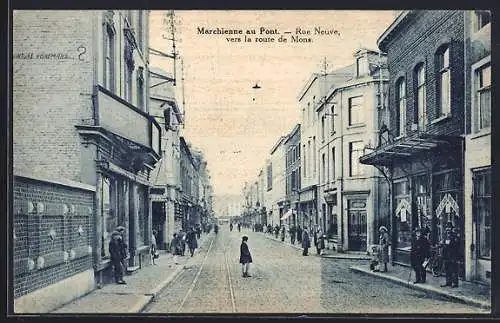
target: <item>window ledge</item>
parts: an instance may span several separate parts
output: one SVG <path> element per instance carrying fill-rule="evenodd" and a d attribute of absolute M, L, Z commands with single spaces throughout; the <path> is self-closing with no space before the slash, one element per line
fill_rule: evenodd
<path fill-rule="evenodd" d="M 346 128 L 348 129 L 355 128 L 360 128 L 365 126 L 365 123 L 360 123 L 362 124 L 358 124 L 350 125 Z"/>
<path fill-rule="evenodd" d="M 474 139 L 482 137 L 489 135 L 491 135 L 491 129 L 489 126 L 488 128 L 484 128 L 470 135 L 470 139 Z"/>
<path fill-rule="evenodd" d="M 446 113 L 448 114 L 445 114 L 432 121 L 431 124 L 435 124 L 447 119 L 451 118 L 451 113 Z"/>

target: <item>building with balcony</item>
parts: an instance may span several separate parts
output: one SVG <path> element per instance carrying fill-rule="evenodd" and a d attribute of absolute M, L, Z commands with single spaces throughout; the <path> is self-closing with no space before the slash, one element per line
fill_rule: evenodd
<path fill-rule="evenodd" d="M 175 212 L 180 210 L 181 193 L 180 164 L 180 129 L 181 125 L 184 121 L 181 109 L 177 102 L 171 75 L 162 69 L 155 67 L 150 67 L 150 94 L 149 99 L 150 109 L 150 113 L 161 126 L 161 141 L 162 143 L 161 158 L 152 173 L 151 177 L 154 185 L 150 191 L 150 195 L 152 202 L 152 226 L 158 233 L 156 237 L 158 248 L 169 250 L 169 244 L 174 232 L 180 231 L 181 225 L 181 221 L 177 221 L 177 227 L 175 220 L 176 215 L 179 219 L 180 214 Z"/>
<path fill-rule="evenodd" d="M 300 153 L 300 124 L 297 124 L 288 135 L 283 144 L 285 151 L 285 193 L 286 199 L 283 208 L 283 214 L 280 220 L 290 226 L 293 225 L 299 225 L 303 226 L 303 218 L 298 219 L 299 199 L 299 193 L 301 188 L 300 177 L 301 172 Z"/>
<path fill-rule="evenodd" d="M 464 12 L 453 10 L 422 11 L 413 10 L 402 12 L 380 37 L 377 42 L 379 49 L 386 53 L 389 73 L 388 123 L 379 124 L 379 141 L 359 159 L 361 163 L 377 167 L 390 184 L 389 201 L 392 260 L 397 263 L 408 265 L 410 261 L 411 239 L 413 230 L 417 227 L 430 229 L 430 243 L 435 244 L 443 239 L 444 224 L 451 221 L 461 239 L 460 248 L 462 256 L 459 264 L 459 276 L 464 277 L 464 201 L 463 176 L 464 140 Z"/>
<path fill-rule="evenodd" d="M 118 225 L 126 228 L 125 241 L 130 249 L 129 272 L 148 265 L 151 233 L 151 206 L 149 195 L 151 171 L 160 158 L 161 148 L 161 136 L 160 125 L 149 113 L 148 91 L 149 87 L 148 44 L 148 11 L 107 10 L 101 11 L 15 11 L 13 17 L 13 97 L 14 233 L 14 284 L 15 312 L 47 312 L 90 291 L 97 285 L 110 281 L 112 272 L 108 247 L 112 233 Z"/>
<path fill-rule="evenodd" d="M 487 11 L 477 10 L 465 12 L 464 28 L 465 34 L 465 149 L 464 175 L 465 259 L 465 275 L 467 280 L 481 281 L 491 284 L 492 228 L 493 215 L 492 211 L 491 160 L 491 32 L 491 12 Z"/>

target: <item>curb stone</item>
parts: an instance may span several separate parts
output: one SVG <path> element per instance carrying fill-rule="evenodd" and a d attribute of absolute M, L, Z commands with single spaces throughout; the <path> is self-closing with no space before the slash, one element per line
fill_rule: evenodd
<path fill-rule="evenodd" d="M 354 266 L 350 266 L 349 269 L 355 272 L 372 276 L 388 280 L 411 289 L 413 289 L 431 293 L 439 295 L 449 299 L 452 299 L 473 306 L 485 309 L 491 309 L 491 305 L 488 303 L 481 300 L 474 299 L 466 296 L 459 295 L 455 295 L 451 294 L 446 291 L 431 285 L 425 285 L 409 284 L 406 280 L 396 277 L 391 276 L 376 272 L 372 272 L 366 269 Z"/>
<path fill-rule="evenodd" d="M 352 256 L 336 254 L 332 255 L 333 254 L 326 254 L 328 255 L 323 255 L 320 257 L 325 258 L 343 259 L 350 260 L 370 260 L 371 258 L 370 256 L 360 255 L 350 255 Z M 297 249 L 302 250 L 302 247 L 290 244 L 290 243 L 279 240 L 266 236 L 265 238 L 269 240 L 274 241 L 278 243 L 281 243 L 288 246 L 293 247 Z"/>

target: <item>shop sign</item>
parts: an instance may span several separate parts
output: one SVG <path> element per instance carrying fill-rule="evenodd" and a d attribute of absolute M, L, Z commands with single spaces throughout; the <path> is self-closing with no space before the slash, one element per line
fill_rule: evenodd
<path fill-rule="evenodd" d="M 407 222 L 407 213 L 410 213 L 411 207 L 411 206 L 408 200 L 406 199 L 402 199 L 397 206 L 396 211 L 396 216 L 400 217 L 400 221 L 403 222 Z"/>
<path fill-rule="evenodd" d="M 444 209 L 445 213 L 451 213 L 452 209 L 458 217 L 459 213 L 459 208 L 458 204 L 451 195 L 452 194 L 446 193 L 440 202 L 436 210 L 436 213 L 438 217 L 440 217 Z"/>

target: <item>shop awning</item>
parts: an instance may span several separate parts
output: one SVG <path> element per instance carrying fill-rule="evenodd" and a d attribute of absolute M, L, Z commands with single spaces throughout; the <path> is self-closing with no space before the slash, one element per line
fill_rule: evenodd
<path fill-rule="evenodd" d="M 279 219 L 281 220 L 285 220 L 293 214 L 293 210 L 291 209 L 290 209 Z"/>
<path fill-rule="evenodd" d="M 456 144 L 457 142 L 457 137 L 450 138 L 446 136 L 441 136 L 425 134 L 417 134 L 402 138 L 380 147 L 371 152 L 360 157 L 360 163 L 370 165 L 379 165 L 388 166 L 392 164 L 395 159 L 407 158 L 421 153 L 428 152 L 440 146 Z"/>

